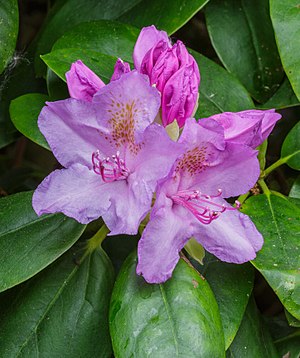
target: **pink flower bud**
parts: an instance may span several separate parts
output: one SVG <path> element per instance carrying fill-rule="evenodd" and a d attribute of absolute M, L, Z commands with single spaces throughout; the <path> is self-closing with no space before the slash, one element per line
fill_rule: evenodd
<path fill-rule="evenodd" d="M 71 65 L 71 69 L 66 73 L 67 86 L 69 91 L 70 97 L 77 99 L 86 101 L 91 102 L 94 94 L 101 88 L 105 85 L 103 81 L 91 70 L 80 60 L 78 60 Z"/>
<path fill-rule="evenodd" d="M 124 73 L 126 73 L 130 72 L 130 67 L 129 63 L 121 61 L 123 60 L 119 58 L 116 62 L 114 69 L 114 72 L 112 76 L 110 81 L 114 81 L 119 79 Z"/>
<path fill-rule="evenodd" d="M 184 126 L 185 120 L 192 116 L 197 105 L 198 97 L 198 89 L 200 81 L 200 76 L 198 66 L 194 58 L 190 55 L 182 42 L 178 41 L 171 47 L 169 39 L 166 39 L 165 33 L 158 30 L 153 26 L 142 30 L 135 46 L 134 53 L 135 65 L 138 71 L 149 76 L 151 84 L 155 86 L 161 92 L 162 104 L 162 124 L 166 126 L 176 120 L 180 128 Z M 137 57 L 140 61 L 135 61 Z M 148 46 L 152 43 L 152 47 Z M 144 56 L 141 60 L 142 54 Z"/>

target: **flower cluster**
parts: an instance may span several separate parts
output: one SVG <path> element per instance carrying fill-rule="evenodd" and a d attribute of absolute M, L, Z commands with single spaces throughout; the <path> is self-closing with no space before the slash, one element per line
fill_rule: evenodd
<path fill-rule="evenodd" d="M 110 83 L 105 85 L 100 78 L 80 61 L 73 63 L 66 77 L 71 98 L 46 104 L 40 113 L 38 125 L 58 161 L 64 168 L 53 172 L 38 186 L 33 197 L 33 206 L 37 214 L 61 212 L 85 224 L 102 217 L 111 234 L 136 234 L 141 223 L 150 211 L 150 219 L 138 244 L 138 260 L 137 273 L 142 275 L 150 283 L 161 283 L 169 278 L 179 258 L 179 252 L 192 236 L 207 250 L 223 261 L 237 263 L 242 263 L 255 258 L 263 243 L 262 237 L 248 216 L 239 212 L 239 203 L 232 207 L 225 199 L 245 193 L 255 185 L 260 173 L 256 147 L 262 143 L 270 133 L 280 116 L 272 110 L 251 110 L 235 113 L 224 113 L 196 121 L 192 116 L 198 101 L 199 71 L 195 61 L 181 41 L 172 45 L 166 33 L 151 26 L 142 30 L 136 43 L 133 54 L 135 69 L 130 71 L 130 65 L 118 59 Z M 179 141 L 172 141 L 164 127 L 176 120 L 182 131 Z M 161 115 L 161 124 L 156 122 Z"/>

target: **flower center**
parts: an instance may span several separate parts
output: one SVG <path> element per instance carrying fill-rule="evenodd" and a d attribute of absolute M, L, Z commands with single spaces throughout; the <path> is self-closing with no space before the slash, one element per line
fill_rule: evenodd
<path fill-rule="evenodd" d="M 184 190 L 180 191 L 176 194 L 170 197 L 174 203 L 181 205 L 190 211 L 201 223 L 206 224 L 210 224 L 214 220 L 218 218 L 222 213 L 228 210 L 236 210 L 240 208 L 240 204 L 237 200 L 235 203 L 237 207 L 226 206 L 225 204 L 221 205 L 214 202 L 212 199 L 216 198 L 221 196 L 222 190 L 218 189 L 218 195 L 207 195 L 203 194 L 198 190 Z"/>
<path fill-rule="evenodd" d="M 92 154 L 92 158 L 93 168 L 94 172 L 102 177 L 103 181 L 107 183 L 112 182 L 117 180 L 121 180 L 125 179 L 129 176 L 130 172 L 126 166 L 124 160 L 120 158 L 120 154 L 118 150 L 116 155 L 112 155 L 111 158 L 109 157 L 100 160 L 100 153 L 101 152 L 97 151 Z"/>

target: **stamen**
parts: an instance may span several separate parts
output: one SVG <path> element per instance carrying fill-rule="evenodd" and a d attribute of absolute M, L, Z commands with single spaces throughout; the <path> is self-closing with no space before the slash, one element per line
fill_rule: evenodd
<path fill-rule="evenodd" d="M 124 160 L 120 158 L 120 154 L 118 150 L 116 155 L 112 155 L 111 158 L 109 157 L 100 160 L 100 153 L 101 152 L 97 151 L 92 154 L 93 169 L 96 174 L 101 175 L 104 182 L 112 182 L 117 180 L 121 180 L 125 179 L 129 176 L 130 172 L 126 166 Z"/>
<path fill-rule="evenodd" d="M 228 210 L 236 210 L 240 208 L 240 204 L 237 200 L 235 203 L 236 207 L 221 205 L 211 200 L 221 196 L 223 190 L 219 189 L 217 195 L 209 195 L 203 194 L 198 190 L 184 190 L 180 191 L 176 194 L 170 197 L 174 203 L 181 205 L 191 212 L 201 223 L 206 224 L 210 224 L 214 220 L 218 218 L 222 213 Z"/>

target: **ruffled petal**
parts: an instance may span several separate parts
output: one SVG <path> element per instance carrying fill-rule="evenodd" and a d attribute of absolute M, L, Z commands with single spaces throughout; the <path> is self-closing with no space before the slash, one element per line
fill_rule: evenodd
<path fill-rule="evenodd" d="M 61 212 L 83 224 L 86 224 L 100 217 L 109 207 L 110 203 L 108 199 L 107 191 L 105 191 L 100 178 L 93 172 L 87 168 L 81 165 L 74 165 L 67 169 L 56 170 L 46 177 L 34 192 L 32 204 L 34 209 L 38 215 L 49 213 Z"/>
<path fill-rule="evenodd" d="M 194 227 L 193 237 L 208 251 L 213 254 L 221 260 L 227 262 L 238 263 L 240 264 L 252 260 L 256 257 L 256 252 L 262 248 L 263 242 L 263 237 L 257 230 L 254 224 L 248 216 L 237 211 L 230 211 L 222 213 L 216 220 L 207 225 L 197 223 Z"/>
<path fill-rule="evenodd" d="M 94 106 L 90 103 L 71 99 L 52 102 L 46 102 L 47 106 L 43 107 L 38 120 L 38 125 L 40 130 L 45 137 L 53 153 L 57 159 L 64 167 L 68 167 L 73 164 L 78 163 L 85 165 L 91 168 L 92 164 L 91 160 L 93 152 L 99 147 L 100 139 Z"/>
<path fill-rule="evenodd" d="M 101 88 L 105 86 L 105 83 L 91 70 L 85 65 L 82 61 L 78 60 L 71 65 L 71 69 L 65 74 L 68 88 L 71 97 L 80 100 L 91 102 L 94 94 Z"/>
<path fill-rule="evenodd" d="M 144 130 L 149 124 L 153 122 L 158 112 L 160 105 L 160 95 L 157 89 L 150 86 L 148 76 L 140 74 L 135 71 L 123 74 L 120 79 L 112 82 L 98 91 L 93 100 L 96 106 L 99 126 L 104 130 L 108 142 L 117 149 L 126 146 L 134 148 L 136 143 L 140 141 Z"/>
<path fill-rule="evenodd" d="M 179 252 L 191 236 L 191 232 L 186 221 L 183 221 L 181 215 L 176 213 L 176 210 L 172 210 L 172 203 L 170 200 L 168 205 L 157 210 L 154 215 L 151 215 L 151 219 L 147 225 L 138 244 L 138 257 L 137 274 L 142 275 L 148 283 L 160 283 L 164 282 L 170 278 L 175 267 L 179 259 Z M 177 213 L 183 208 L 178 208 Z"/>
<path fill-rule="evenodd" d="M 135 68 L 140 71 L 141 64 L 143 59 L 147 52 L 159 42 L 163 40 L 171 47 L 170 41 L 166 32 L 157 30 L 155 26 L 151 24 L 151 26 L 143 28 L 140 33 L 135 45 L 133 53 L 133 57 Z"/>

